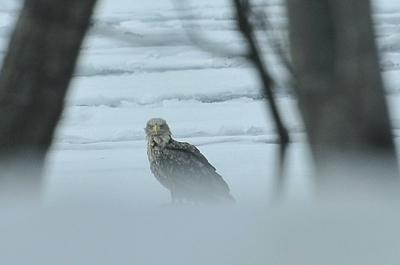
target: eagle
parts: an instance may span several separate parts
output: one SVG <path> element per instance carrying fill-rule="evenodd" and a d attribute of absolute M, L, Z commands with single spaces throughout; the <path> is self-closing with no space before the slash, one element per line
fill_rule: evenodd
<path fill-rule="evenodd" d="M 222 176 L 217 173 L 215 168 L 211 165 L 203 154 L 193 145 L 186 142 L 181 142 L 177 141 L 172 138 L 170 129 L 166 121 L 161 118 L 153 118 L 148 121 L 145 128 L 147 144 L 147 153 L 150 165 L 150 170 L 161 184 L 170 191 L 171 197 L 171 203 L 187 202 L 196 203 L 215 203 L 235 201 L 226 182 L 224 180 Z"/>

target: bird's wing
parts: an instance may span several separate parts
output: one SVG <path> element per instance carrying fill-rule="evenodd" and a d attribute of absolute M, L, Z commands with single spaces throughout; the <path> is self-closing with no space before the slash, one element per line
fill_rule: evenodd
<path fill-rule="evenodd" d="M 171 140 L 165 147 L 163 153 L 165 166 L 163 168 L 170 172 L 163 172 L 171 175 L 169 176 L 181 184 L 187 187 L 192 187 L 196 186 L 210 189 L 215 189 L 216 192 L 229 192 L 229 187 L 220 175 L 216 171 L 215 167 L 210 164 L 206 158 L 195 146 L 188 143 L 175 141 L 176 140 Z"/>
<path fill-rule="evenodd" d="M 171 150 L 182 152 L 194 157 L 205 166 L 210 169 L 216 171 L 215 167 L 213 167 L 202 153 L 193 145 L 186 142 L 179 142 L 175 140 L 171 139 L 165 148 Z"/>

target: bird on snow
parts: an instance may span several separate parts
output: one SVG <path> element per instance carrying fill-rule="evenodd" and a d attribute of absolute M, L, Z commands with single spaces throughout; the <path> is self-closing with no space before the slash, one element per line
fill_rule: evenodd
<path fill-rule="evenodd" d="M 181 202 L 208 203 L 216 203 L 226 201 L 236 201 L 230 194 L 230 190 L 227 184 L 205 157 L 195 146 L 185 142 L 181 142 L 174 140 L 171 136 L 171 132 L 169 127 L 165 120 L 160 118 L 153 118 L 148 121 L 145 128 L 147 144 L 147 153 L 151 171 L 159 182 L 166 188 L 170 190 L 172 203 Z"/>

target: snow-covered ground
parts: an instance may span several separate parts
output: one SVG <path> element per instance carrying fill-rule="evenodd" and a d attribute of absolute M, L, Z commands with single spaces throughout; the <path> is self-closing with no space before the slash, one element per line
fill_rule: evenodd
<path fill-rule="evenodd" d="M 96 9 L 94 26 L 88 34 L 66 102 L 66 107 L 47 161 L 43 206 L 39 209 L 22 206 L 0 212 L 0 264 L 400 264 L 400 234 L 397 228 L 400 214 L 390 208 L 363 208 L 351 206 L 329 210 L 313 206 L 309 154 L 294 100 L 287 91 L 284 68 L 269 46 L 263 47 L 269 69 L 277 80 L 277 101 L 294 140 L 289 149 L 285 200 L 289 208 L 279 207 L 271 201 L 274 188 L 278 147 L 277 136 L 260 89 L 257 77 L 250 65 L 239 55 L 244 49 L 244 42 L 236 30 L 229 1 L 215 0 L 192 1 L 187 5 L 166 1 L 102 0 Z M 197 145 L 228 183 L 237 202 L 233 207 L 189 207 L 167 208 L 159 206 L 169 201 L 169 192 L 156 181 L 149 170 L 143 126 L 152 117 L 161 117 L 167 120 L 175 138 Z M 394 129 L 400 129 L 400 5 L 397 0 L 375 0 L 374 9 L 378 44 Z M 18 1 L 1 0 L 0 5 L 0 50 L 5 51 L 11 26 L 17 16 Z M 286 26 L 284 6 L 277 0 L 263 2 L 280 37 Z M 199 48 L 186 37 L 189 32 L 215 43 L 209 48 L 219 52 L 222 48 L 232 52 L 232 56 L 213 54 Z"/>

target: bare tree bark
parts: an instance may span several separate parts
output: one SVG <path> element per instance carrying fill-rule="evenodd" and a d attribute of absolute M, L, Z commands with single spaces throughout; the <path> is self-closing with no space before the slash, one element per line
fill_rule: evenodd
<path fill-rule="evenodd" d="M 287 0 L 290 29 L 291 52 L 296 74 L 296 90 L 300 110 L 304 121 L 317 171 L 319 187 L 325 189 L 346 189 L 350 181 L 361 189 L 367 186 L 385 185 L 398 187 L 399 175 L 396 155 L 389 117 L 379 67 L 369 1 L 343 0 Z"/>
<path fill-rule="evenodd" d="M 66 92 L 73 73 L 80 46 L 89 25 L 90 19 L 96 0 L 26 0 L 17 23 L 9 44 L 9 48 L 0 75 L 0 198 L 6 199 L 10 196 L 19 196 L 27 193 L 37 196 L 40 190 L 42 170 L 45 155 L 51 143 L 55 128 L 62 111 Z"/>

